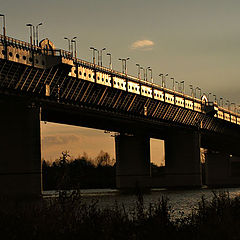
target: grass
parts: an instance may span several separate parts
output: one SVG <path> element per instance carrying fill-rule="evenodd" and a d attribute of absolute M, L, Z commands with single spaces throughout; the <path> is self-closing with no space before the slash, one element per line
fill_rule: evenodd
<path fill-rule="evenodd" d="M 240 239 L 240 197 L 230 198 L 228 193 L 213 193 L 212 199 L 208 201 L 202 197 L 199 202 L 197 208 L 193 209 L 191 215 L 187 216 L 183 215 L 177 219 L 172 220 L 170 215 L 171 209 L 166 198 L 162 198 L 156 203 L 145 206 L 143 200 L 143 196 L 138 194 L 135 205 L 132 211 L 127 212 L 124 206 L 117 203 L 111 208 L 99 208 L 97 200 L 90 203 L 85 203 L 82 199 L 79 191 L 75 191 L 68 197 L 63 190 L 59 193 L 59 197 L 48 201 L 44 200 L 36 203 L 22 203 L 11 201 L 1 201 L 0 216 L 0 227 L 1 239 L 23 239 L 27 240 L 58 239 L 99 239 L 110 240 L 119 239 L 123 240 L 127 239 L 131 240 L 142 239 L 203 239 Z"/>

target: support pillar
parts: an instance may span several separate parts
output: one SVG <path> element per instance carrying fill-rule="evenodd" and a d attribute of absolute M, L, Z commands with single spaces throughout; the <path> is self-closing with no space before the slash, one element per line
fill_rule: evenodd
<path fill-rule="evenodd" d="M 30 106 L 27 104 L 21 103 L 17 100 L 14 102 L 4 101 L 0 101 L 1 116 L 0 119 L 0 147 L 1 151 L 0 162 L 0 191 L 2 195 L 13 197 L 40 197 L 42 189 L 41 172 L 41 150 L 40 127 L 40 108 L 35 106 Z"/>
<path fill-rule="evenodd" d="M 132 189 L 137 187 L 142 188 L 150 188 L 150 178 L 151 174 L 150 169 L 150 140 L 148 137 L 140 136 L 129 136 L 121 134 L 115 137 L 116 159 L 116 184 L 117 188 L 122 189 Z"/>
<path fill-rule="evenodd" d="M 202 184 L 201 172 L 200 155 L 200 137 L 198 132 L 194 131 L 190 132 L 191 131 L 176 131 L 169 133 L 165 140 L 165 153 L 166 175 L 166 183 L 167 187 L 200 187 Z"/>
<path fill-rule="evenodd" d="M 208 150 L 206 154 L 206 183 L 208 186 L 217 187 L 231 186 L 240 185 L 240 158 L 235 156 L 230 156 L 230 154 L 213 151 Z"/>

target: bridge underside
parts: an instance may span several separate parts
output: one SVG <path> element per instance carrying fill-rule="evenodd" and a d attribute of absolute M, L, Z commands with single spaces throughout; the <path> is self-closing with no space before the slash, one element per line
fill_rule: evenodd
<path fill-rule="evenodd" d="M 170 186 L 201 186 L 200 154 L 199 150 L 201 146 L 209 150 L 222 152 L 236 156 L 240 156 L 240 151 L 237 145 L 240 139 L 240 131 L 239 126 L 209 117 L 204 114 L 159 101 L 143 96 L 125 92 L 114 88 L 74 78 L 68 76 L 69 69 L 64 65 L 55 66 L 49 69 L 39 69 L 7 61 L 0 60 L 0 104 L 3 116 L 0 120 L 1 130 L 3 134 L 0 140 L 0 144 L 6 150 L 1 158 L 0 166 L 1 172 L 6 191 L 26 193 L 31 192 L 34 196 L 41 193 L 41 163 L 40 140 L 40 121 L 39 112 L 41 108 L 41 118 L 45 121 L 102 129 L 122 133 L 116 138 L 118 169 L 117 174 L 117 184 L 119 188 L 133 187 L 137 184 L 147 187 L 152 186 L 148 179 L 151 175 L 150 169 L 149 142 L 150 138 L 164 139 L 166 144 L 166 163 L 167 175 L 165 185 Z M 50 89 L 51 95 L 46 98 L 46 84 Z M 211 173 L 214 160 L 209 167 L 208 177 Z M 215 183 L 213 179 L 207 182 Z M 137 164 L 138 168 L 133 168 Z M 1 184 L 0 188 L 5 188 Z"/>

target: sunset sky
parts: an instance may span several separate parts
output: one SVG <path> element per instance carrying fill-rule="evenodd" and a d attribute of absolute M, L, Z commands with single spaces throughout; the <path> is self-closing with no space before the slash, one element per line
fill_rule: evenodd
<path fill-rule="evenodd" d="M 240 1 L 234 0 L 156 0 L 123 0 L 119 1 L 113 0 L 40 0 L 10 0 L 1 2 L 0 12 L 6 15 L 7 29 L 7 34 L 15 38 L 29 41 L 29 30 L 25 23 L 37 24 L 43 22 L 39 29 L 41 39 L 47 37 L 54 42 L 57 48 L 68 49 L 67 41 L 63 37 L 77 37 L 77 45 L 78 57 L 90 61 L 91 57 L 90 45 L 99 49 L 105 47 L 112 55 L 114 69 L 121 71 L 121 64 L 118 58 L 130 57 L 128 64 L 128 71 L 132 76 L 137 74 L 136 62 L 145 67 L 150 66 L 153 70 L 154 81 L 160 83 L 159 73 L 167 73 L 178 81 L 185 80 L 185 89 L 189 93 L 189 85 L 202 88 L 202 92 L 216 94 L 219 99 L 221 97 L 239 105 L 240 73 L 239 63 L 240 59 Z M 43 158 L 54 159 L 64 150 L 71 150 L 74 157 L 85 151 L 92 156 L 96 156 L 101 149 L 114 155 L 114 142 L 110 134 L 104 134 L 103 131 L 87 130 L 83 128 L 69 127 L 49 123 L 42 124 Z M 103 64 L 108 66 L 108 59 L 105 52 L 103 56 Z M 167 79 L 167 87 L 172 88 L 170 79 Z"/>

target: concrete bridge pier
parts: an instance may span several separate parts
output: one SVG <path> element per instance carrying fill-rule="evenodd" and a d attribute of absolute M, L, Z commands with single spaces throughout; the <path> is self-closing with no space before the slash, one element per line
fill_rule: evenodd
<path fill-rule="evenodd" d="M 150 138 L 143 136 L 130 136 L 121 134 L 115 137 L 116 159 L 116 184 L 117 188 L 122 189 L 133 189 L 137 187 L 142 188 L 150 188 L 150 180 L 151 175 L 150 164 Z"/>
<path fill-rule="evenodd" d="M 169 133 L 165 139 L 165 154 L 166 176 L 166 187 L 200 187 L 202 184 L 201 170 L 200 155 L 200 134 L 196 131 L 174 131 Z"/>
<path fill-rule="evenodd" d="M 30 104 L 19 103 L 19 100 L 14 102 L 4 101 L 0 101 L 1 116 L 0 119 L 0 147 L 1 151 L 0 160 L 0 194 L 12 197 L 32 197 L 30 198 L 40 197 L 42 189 L 41 172 L 41 151 L 40 128 L 40 107 Z"/>
<path fill-rule="evenodd" d="M 223 153 L 221 152 L 208 150 L 205 157 L 206 161 L 205 166 L 206 164 L 206 184 L 209 186 L 216 187 L 231 186 L 240 185 L 240 158 L 236 156 L 233 156 L 228 153 Z"/>

